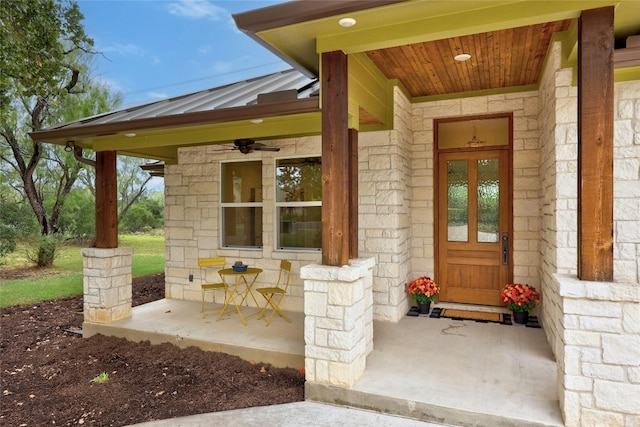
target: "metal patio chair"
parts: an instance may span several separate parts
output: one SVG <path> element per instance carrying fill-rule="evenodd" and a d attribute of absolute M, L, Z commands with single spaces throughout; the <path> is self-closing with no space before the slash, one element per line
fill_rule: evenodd
<path fill-rule="evenodd" d="M 272 308 L 272 312 L 266 320 L 266 326 L 269 326 L 276 311 L 280 317 L 282 317 L 290 323 L 292 322 L 279 307 L 279 305 L 287 291 L 289 285 L 291 272 L 291 262 L 284 260 L 280 261 L 280 269 L 278 279 L 275 286 L 255 289 L 266 299 L 265 305 L 262 309 L 258 317 L 259 319 L 264 317 L 266 310 L 270 307 Z"/>
<path fill-rule="evenodd" d="M 214 257 L 210 258 L 198 258 L 198 264 L 200 270 L 202 298 L 202 304 L 201 311 L 204 317 L 205 299 L 205 292 L 212 291 L 223 289 L 225 290 L 225 302 L 226 300 L 226 296 L 227 286 L 221 278 L 218 273 L 219 270 L 225 267 L 226 261 L 226 257 Z"/>

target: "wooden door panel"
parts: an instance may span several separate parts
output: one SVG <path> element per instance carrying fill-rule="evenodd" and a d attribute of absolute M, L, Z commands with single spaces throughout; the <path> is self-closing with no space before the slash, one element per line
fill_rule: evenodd
<path fill-rule="evenodd" d="M 439 153 L 438 164 L 438 234 L 438 281 L 441 287 L 440 300 L 444 301 L 488 305 L 501 305 L 500 290 L 508 281 L 511 273 L 510 266 L 503 263 L 503 253 L 502 236 L 510 231 L 509 149 L 459 151 Z"/>

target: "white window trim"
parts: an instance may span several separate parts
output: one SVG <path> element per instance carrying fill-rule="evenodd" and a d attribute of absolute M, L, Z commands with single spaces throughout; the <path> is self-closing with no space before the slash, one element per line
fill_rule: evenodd
<path fill-rule="evenodd" d="M 273 183 L 273 196 L 275 213 L 274 216 L 274 230 L 275 234 L 274 239 L 274 250 L 278 252 L 321 252 L 323 248 L 310 248 L 284 247 L 279 245 L 280 229 L 280 207 L 322 207 L 322 201 L 294 202 L 277 202 L 277 195 L 278 190 L 277 179 L 277 167 L 279 160 L 286 159 L 291 159 L 317 157 L 322 158 L 321 154 L 305 154 L 307 155 L 289 156 L 276 157 L 273 166 L 274 170 Z"/>
<path fill-rule="evenodd" d="M 254 160 L 236 159 L 238 160 L 220 161 L 218 185 L 219 187 L 219 194 L 218 199 L 220 204 L 219 213 L 219 224 L 220 230 L 219 234 L 220 242 L 220 248 L 226 249 L 263 250 L 263 246 L 226 245 L 224 242 L 225 236 L 224 209 L 230 207 L 249 207 L 262 208 L 263 212 L 262 221 L 264 221 L 264 212 L 263 201 L 257 202 L 222 202 L 224 191 L 222 187 L 223 177 L 223 165 L 231 163 L 246 163 L 251 162 L 260 163 L 262 169 L 264 166 L 264 160 Z M 264 194 L 264 175 L 261 184 Z"/>

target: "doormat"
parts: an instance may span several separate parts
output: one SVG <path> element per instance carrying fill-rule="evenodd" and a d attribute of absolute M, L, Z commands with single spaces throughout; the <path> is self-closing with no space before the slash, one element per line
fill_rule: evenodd
<path fill-rule="evenodd" d="M 503 313 L 486 312 L 451 309 L 443 309 L 441 313 L 441 317 L 464 320 L 474 320 L 480 322 L 484 322 L 503 323 Z"/>
<path fill-rule="evenodd" d="M 472 320 L 481 323 L 494 323 L 506 325 L 513 325 L 511 314 L 501 313 L 491 313 L 461 310 L 451 309 L 433 308 L 428 317 L 433 318 L 449 318 L 455 320 Z M 541 328 L 541 327 L 536 316 L 529 315 L 527 324 L 523 326 L 533 328 Z"/>

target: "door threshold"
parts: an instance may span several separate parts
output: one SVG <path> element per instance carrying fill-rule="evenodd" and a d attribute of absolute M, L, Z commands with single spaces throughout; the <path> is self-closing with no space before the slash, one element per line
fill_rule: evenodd
<path fill-rule="evenodd" d="M 436 307 L 444 309 L 451 309 L 483 312 L 498 313 L 509 314 L 512 312 L 505 307 L 481 305 L 462 303 L 443 302 L 439 302 L 435 304 L 435 308 Z"/>

